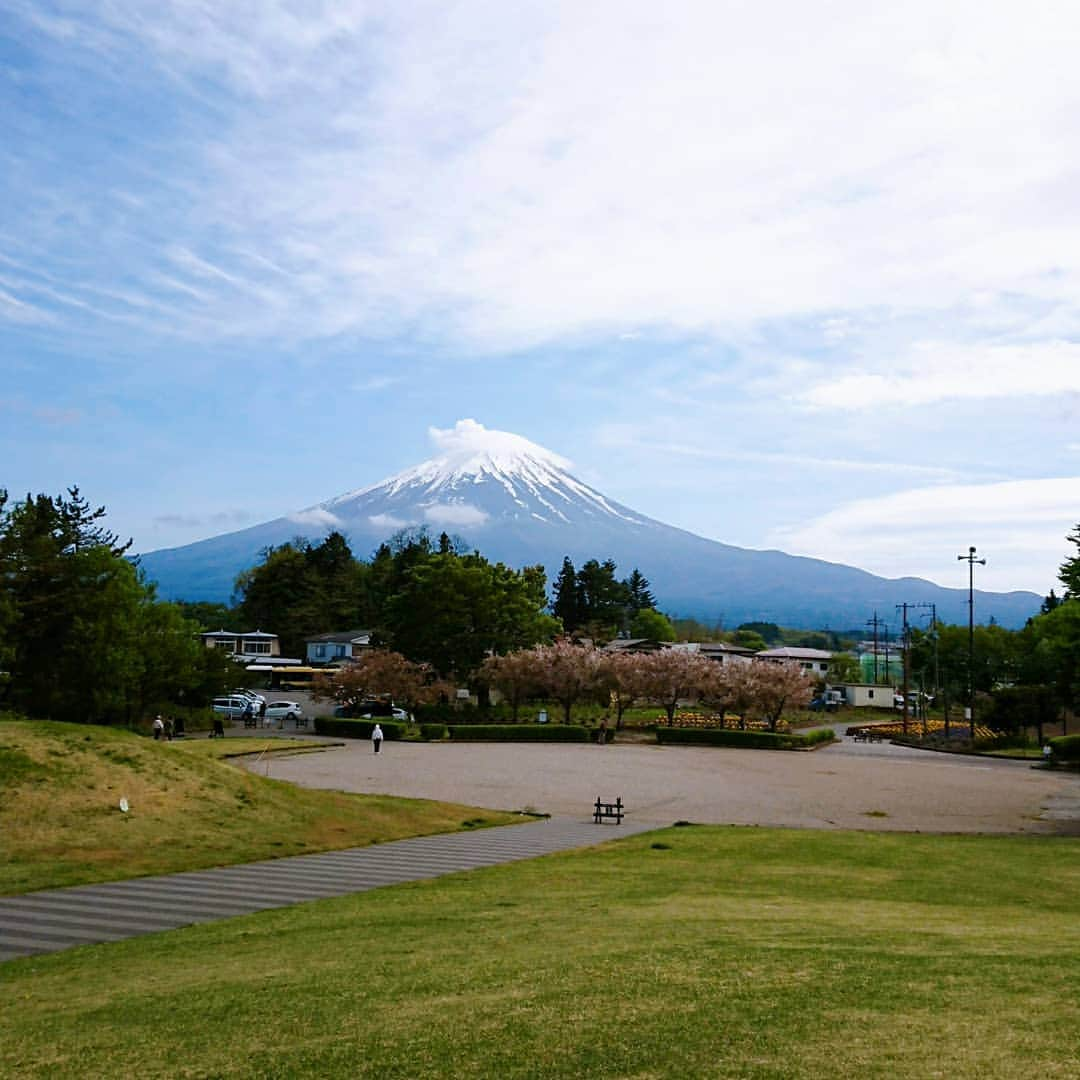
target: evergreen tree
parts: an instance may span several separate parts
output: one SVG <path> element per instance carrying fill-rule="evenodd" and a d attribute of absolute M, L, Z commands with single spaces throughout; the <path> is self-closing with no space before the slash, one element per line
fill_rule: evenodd
<path fill-rule="evenodd" d="M 583 623 L 582 600 L 576 572 L 573 563 L 567 555 L 563 561 L 562 567 L 554 584 L 554 598 L 551 606 L 554 616 L 561 621 L 564 631 L 569 634 L 578 629 Z"/>
<path fill-rule="evenodd" d="M 626 588 L 628 596 L 628 603 L 631 617 L 636 616 L 642 609 L 656 609 L 656 601 L 650 589 L 650 584 L 636 566 L 630 575 L 623 583 Z"/>
<path fill-rule="evenodd" d="M 1080 550 L 1076 554 L 1069 557 L 1060 565 L 1058 577 L 1065 587 L 1064 599 L 1080 599 Z M 1080 549 L 1080 525 L 1079 523 L 1067 537 L 1068 542 Z"/>

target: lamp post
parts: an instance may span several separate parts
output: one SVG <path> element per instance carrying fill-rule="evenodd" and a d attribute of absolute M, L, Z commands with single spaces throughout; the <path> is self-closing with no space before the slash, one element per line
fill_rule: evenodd
<path fill-rule="evenodd" d="M 968 682 L 968 716 L 970 727 L 970 736 L 974 743 L 975 735 L 974 694 L 973 683 L 974 679 L 973 656 L 974 652 L 973 621 L 974 602 L 973 597 L 973 576 L 975 564 L 986 565 L 987 560 L 983 558 L 976 558 L 976 546 L 971 546 L 967 555 L 957 555 L 958 561 L 967 561 L 969 565 L 969 631 Z"/>

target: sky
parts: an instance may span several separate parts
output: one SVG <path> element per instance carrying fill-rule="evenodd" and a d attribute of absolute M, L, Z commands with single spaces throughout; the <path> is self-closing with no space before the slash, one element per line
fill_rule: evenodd
<path fill-rule="evenodd" d="M 179 545 L 279 516 L 380 480 L 433 455 L 432 437 L 465 419 L 524 436 L 570 459 L 579 478 L 639 512 L 712 538 L 966 587 L 968 568 L 955 557 L 977 545 L 980 588 L 1050 590 L 1080 514 L 1080 11 L 1073 2 L 703 2 L 273 2 L 189 0 L 6 0 L 0 8 L 0 485 L 16 496 L 77 486 L 140 551 Z"/>

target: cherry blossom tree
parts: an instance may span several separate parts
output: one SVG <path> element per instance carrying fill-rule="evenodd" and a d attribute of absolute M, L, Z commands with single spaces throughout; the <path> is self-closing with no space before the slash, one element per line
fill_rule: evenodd
<path fill-rule="evenodd" d="M 770 731 L 775 731 L 785 707 L 801 708 L 807 705 L 811 699 L 813 687 L 810 679 L 803 669 L 791 663 L 759 662 L 750 665 L 752 672 L 754 705 L 768 722 Z"/>
<path fill-rule="evenodd" d="M 337 671 L 324 673 L 316 681 L 313 693 L 316 700 L 333 700 L 346 707 L 354 707 L 367 700 L 380 697 L 389 697 L 391 701 L 411 711 L 415 706 L 436 701 L 447 692 L 447 686 L 438 680 L 430 664 L 411 661 L 397 652 L 377 649 L 362 654 L 356 661 Z"/>
<path fill-rule="evenodd" d="M 673 726 L 675 711 L 680 700 L 697 696 L 716 679 L 716 663 L 698 653 L 683 649 L 665 649 L 655 653 L 642 654 L 637 657 L 638 662 L 641 693 L 643 698 L 664 708 L 669 726 Z"/>
<path fill-rule="evenodd" d="M 549 645 L 538 646 L 529 651 L 535 656 L 538 665 L 541 688 L 562 705 L 565 723 L 570 724 L 573 704 L 599 693 L 603 687 L 601 668 L 601 652 L 592 646 L 575 644 L 564 637 Z"/>
<path fill-rule="evenodd" d="M 519 718 L 519 708 L 525 700 L 539 692 L 543 685 L 543 664 L 535 649 L 513 651 L 505 655 L 488 656 L 477 670 L 478 679 L 499 691 L 502 696 L 511 706 L 513 719 L 516 723 Z"/>

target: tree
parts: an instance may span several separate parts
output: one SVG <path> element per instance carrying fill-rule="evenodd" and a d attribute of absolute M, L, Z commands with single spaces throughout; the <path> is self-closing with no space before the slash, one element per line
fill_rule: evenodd
<path fill-rule="evenodd" d="M 675 629 L 670 620 L 664 615 L 651 608 L 643 608 L 637 612 L 630 625 L 630 633 L 632 637 L 649 639 L 664 642 L 671 642 L 675 640 Z"/>
<path fill-rule="evenodd" d="M 314 696 L 319 700 L 332 699 L 349 710 L 355 711 L 365 702 L 379 698 L 386 698 L 410 711 L 421 705 L 436 701 L 448 691 L 446 685 L 438 680 L 431 665 L 412 661 L 392 650 L 376 649 L 363 654 L 354 662 L 336 672 L 323 674 L 315 684 Z"/>
<path fill-rule="evenodd" d="M 827 681 L 834 684 L 855 683 L 863 681 L 861 667 L 857 658 L 849 653 L 840 652 L 833 655 L 829 663 L 827 671 Z"/>
<path fill-rule="evenodd" d="M 441 675 L 465 677 L 478 668 L 488 654 L 500 654 L 553 638 L 558 626 L 546 613 L 546 579 L 542 567 L 529 567 L 517 572 L 500 563 L 491 564 L 478 553 L 462 556 L 450 552 L 428 555 L 415 563 L 403 577 L 398 592 L 387 601 L 383 622 L 388 640 L 394 648 L 414 660 L 430 662 Z"/>
<path fill-rule="evenodd" d="M 603 688 L 601 660 L 601 652 L 592 646 L 575 644 L 566 638 L 559 638 L 553 644 L 538 646 L 532 650 L 539 670 L 542 689 L 563 706 L 563 722 L 570 724 L 573 704 L 599 693 Z"/>
<path fill-rule="evenodd" d="M 642 676 L 641 654 L 614 651 L 601 653 L 599 661 L 598 674 L 600 686 L 607 691 L 610 700 L 616 711 L 616 730 L 621 730 L 623 726 L 623 717 L 627 709 L 644 696 L 645 682 Z"/>
<path fill-rule="evenodd" d="M 616 579 L 616 564 L 610 558 L 602 563 L 595 559 L 590 559 L 578 571 L 576 577 L 582 609 L 580 627 L 587 629 L 593 640 L 607 640 L 613 637 L 624 625 L 629 603 L 629 597 L 626 584 Z"/>
<path fill-rule="evenodd" d="M 13 705 L 31 715 L 100 722 L 135 718 L 149 700 L 178 701 L 185 692 L 206 686 L 211 673 L 205 653 L 195 637 L 195 627 L 172 605 L 159 603 L 132 561 L 123 556 L 128 546 L 100 524 L 105 509 L 92 510 L 74 487 L 66 497 L 32 496 L 8 510 L 6 496 L 0 500 L 0 649 L 10 672 L 9 697 Z"/>
<path fill-rule="evenodd" d="M 757 632 L 749 629 L 740 628 L 733 633 L 732 638 L 732 642 L 755 651 L 764 651 L 768 646 L 768 644 L 763 636 Z"/>
<path fill-rule="evenodd" d="M 543 687 L 543 672 L 540 660 L 533 649 L 522 649 L 502 655 L 487 656 L 477 671 L 479 681 L 498 690 L 506 702 L 511 705 L 513 722 L 518 722 L 520 706 L 529 698 L 534 696 Z"/>
<path fill-rule="evenodd" d="M 810 680 L 802 668 L 790 663 L 756 662 L 753 666 L 753 696 L 755 706 L 768 722 L 770 730 L 775 731 L 785 708 L 789 706 L 796 708 L 805 707 L 810 701 L 813 687 Z"/>
<path fill-rule="evenodd" d="M 688 649 L 665 649 L 655 653 L 640 655 L 638 659 L 641 682 L 642 697 L 664 708 L 669 726 L 673 725 L 675 711 L 680 700 L 696 696 L 713 685 L 716 675 L 716 663 Z"/>
<path fill-rule="evenodd" d="M 742 623 L 737 627 L 737 631 L 748 631 L 759 635 L 763 641 L 770 645 L 782 641 L 782 633 L 780 627 L 772 622 L 752 621 Z"/>
<path fill-rule="evenodd" d="M 566 555 L 554 585 L 554 595 L 551 606 L 554 616 L 560 620 L 565 633 L 571 634 L 584 623 L 583 612 L 583 604 L 573 562 Z"/>
<path fill-rule="evenodd" d="M 635 567 L 628 578 L 624 580 L 630 614 L 635 616 L 644 609 L 656 609 L 656 600 L 650 589 L 650 584 L 637 567 Z"/>
<path fill-rule="evenodd" d="M 1064 599 L 1080 599 L 1080 525 L 1079 523 L 1067 537 L 1068 542 L 1074 545 L 1078 548 L 1077 554 L 1067 557 L 1060 567 L 1058 576 L 1065 588 Z"/>

